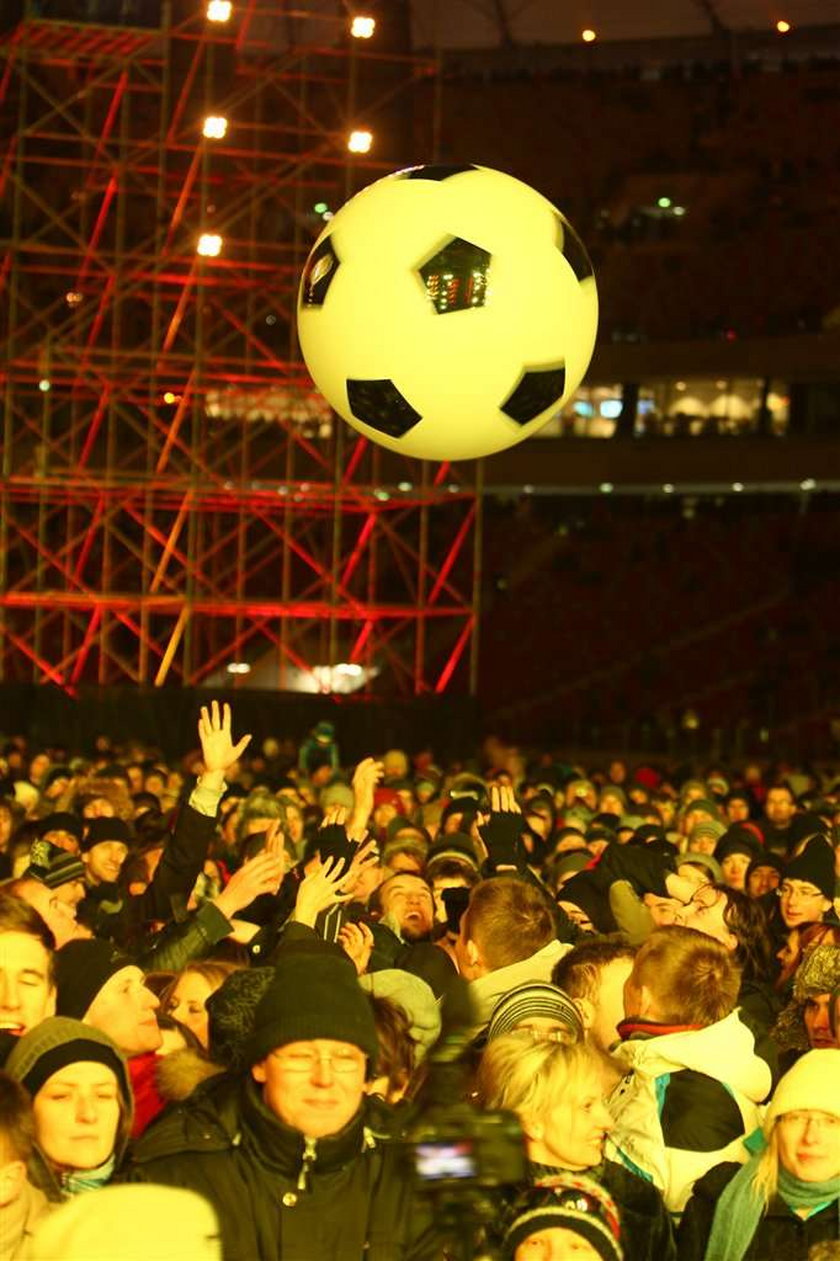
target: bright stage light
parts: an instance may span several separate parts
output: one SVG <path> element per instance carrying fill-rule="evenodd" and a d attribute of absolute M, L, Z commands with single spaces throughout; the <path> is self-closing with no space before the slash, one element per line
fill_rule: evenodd
<path fill-rule="evenodd" d="M 790 32 L 792 28 L 790 22 L 784 19 L 780 19 L 776 22 L 775 27 L 776 31 L 781 34 L 786 34 Z"/>
<path fill-rule="evenodd" d="M 206 16 L 209 21 L 221 23 L 228 21 L 232 14 L 232 0 L 209 0 L 206 10 Z"/>
<path fill-rule="evenodd" d="M 202 133 L 205 138 L 220 139 L 226 135 L 228 123 L 227 117 L 210 115 L 204 118 Z"/>
<path fill-rule="evenodd" d="M 353 18 L 350 32 L 353 37 L 361 39 L 368 39 L 372 37 L 375 31 L 376 23 L 374 17 L 358 15 Z"/>
<path fill-rule="evenodd" d="M 581 37 L 584 42 L 590 43 L 595 41 L 597 37 L 596 32 L 590 28 L 586 28 L 581 33 Z"/>
<path fill-rule="evenodd" d="M 236 675 L 246 675 L 250 673 L 251 669 L 250 663 L 245 662 L 235 661 L 229 663 L 226 667 L 227 674 Z"/>
<path fill-rule="evenodd" d="M 350 135 L 347 142 L 347 147 L 350 152 L 362 154 L 369 152 L 371 148 L 373 137 L 371 132 L 366 130 L 354 130 Z"/>
<path fill-rule="evenodd" d="M 198 254 L 206 257 L 215 257 L 219 255 L 222 249 L 223 239 L 219 234 L 203 233 L 199 238 L 197 246 L 197 250 Z"/>

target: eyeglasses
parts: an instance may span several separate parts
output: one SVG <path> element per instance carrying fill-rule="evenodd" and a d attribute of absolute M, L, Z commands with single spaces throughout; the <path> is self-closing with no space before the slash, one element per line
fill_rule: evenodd
<path fill-rule="evenodd" d="M 318 1065 L 328 1064 L 333 1071 L 339 1074 L 350 1074 L 364 1067 L 365 1057 L 361 1052 L 354 1050 L 320 1051 L 312 1047 L 293 1051 L 288 1051 L 282 1048 L 272 1053 L 274 1057 L 287 1072 L 311 1074 Z"/>
<path fill-rule="evenodd" d="M 783 883 L 776 891 L 777 897 L 792 900 L 810 901 L 824 896 L 819 889 L 794 887 L 787 883 Z"/>
<path fill-rule="evenodd" d="M 813 1128 L 833 1132 L 840 1129 L 840 1118 L 831 1114 L 816 1110 L 790 1111 L 781 1115 L 779 1120 L 792 1128 L 804 1128 L 809 1125 Z"/>
<path fill-rule="evenodd" d="M 710 884 L 699 887 L 692 897 L 688 905 L 695 906 L 705 909 L 710 909 L 716 905 L 721 895 L 719 890 Z"/>

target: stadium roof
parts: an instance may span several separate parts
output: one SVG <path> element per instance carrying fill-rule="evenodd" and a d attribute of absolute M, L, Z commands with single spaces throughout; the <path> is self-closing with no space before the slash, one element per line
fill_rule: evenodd
<path fill-rule="evenodd" d="M 772 31 L 777 20 L 784 19 L 795 29 L 840 24 L 840 0 L 646 0 L 641 5 L 627 0 L 411 0 L 414 47 L 440 47 L 450 49 L 469 49 L 579 43 L 583 29 L 595 30 L 599 42 L 645 40 Z"/>

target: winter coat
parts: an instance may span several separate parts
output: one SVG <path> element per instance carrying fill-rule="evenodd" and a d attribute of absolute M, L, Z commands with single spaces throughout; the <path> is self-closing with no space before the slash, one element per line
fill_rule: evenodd
<path fill-rule="evenodd" d="M 135 1148 L 127 1179 L 195 1189 L 213 1203 L 220 1221 L 224 1261 L 363 1261 L 437 1261 L 441 1254 L 429 1212 L 413 1196 L 412 1173 L 403 1150 L 389 1140 L 372 1105 L 367 1103 L 341 1133 L 315 1142 L 286 1126 L 267 1108 L 251 1076 L 224 1074 L 200 1085 L 187 1102 L 167 1112 L 143 1137 Z"/>
<path fill-rule="evenodd" d="M 627 1071 L 610 1096 L 609 1106 L 616 1123 L 611 1137 L 629 1166 L 651 1178 L 662 1193 L 671 1212 L 682 1209 L 696 1179 L 722 1160 L 746 1160 L 740 1139 L 761 1124 L 759 1105 L 768 1095 L 772 1083 L 769 1065 L 756 1053 L 753 1034 L 740 1020 L 736 1010 L 724 1019 L 704 1028 L 631 1038 L 614 1048 L 613 1055 Z"/>
<path fill-rule="evenodd" d="M 492 971 L 469 983 L 469 990 L 476 1020 L 482 1027 L 488 1023 L 498 1000 L 516 986 L 528 981 L 550 981 L 553 969 L 557 962 L 572 949 L 571 944 L 553 940 L 544 947 L 525 959 Z"/>
<path fill-rule="evenodd" d="M 779 1197 L 773 1197 L 745 1254 L 744 1261 L 804 1261 L 813 1245 L 819 1242 L 840 1240 L 840 1204 L 838 1200 L 804 1220 L 793 1213 Z M 678 1255 L 681 1261 L 705 1261 L 707 1245 L 718 1201 L 726 1187 L 739 1168 L 738 1163 L 728 1162 L 716 1166 L 695 1183 L 693 1195 L 686 1206 L 678 1232 Z"/>
<path fill-rule="evenodd" d="M 27 1255 L 33 1232 L 37 1226 L 51 1210 L 51 1206 L 43 1192 L 26 1180 L 17 1199 L 10 1203 L 4 1204 L 0 1210 L 0 1261 L 18 1261 Z"/>
<path fill-rule="evenodd" d="M 179 811 L 173 832 L 168 839 L 151 883 L 143 893 L 135 896 L 124 894 L 118 884 L 105 883 L 89 890 L 78 909 L 78 920 L 89 925 L 96 935 L 128 947 L 140 939 L 148 923 L 183 919 L 191 892 L 202 869 L 216 825 L 215 818 L 185 803 Z"/>

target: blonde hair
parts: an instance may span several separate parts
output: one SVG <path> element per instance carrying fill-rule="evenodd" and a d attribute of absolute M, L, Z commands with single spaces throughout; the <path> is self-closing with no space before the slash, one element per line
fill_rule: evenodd
<path fill-rule="evenodd" d="M 501 1036 L 489 1043 L 482 1057 L 476 1080 L 479 1097 L 483 1107 L 539 1115 L 548 1109 L 563 1095 L 593 1078 L 601 1085 L 600 1063 L 593 1051 L 583 1043 L 566 1044 L 534 1034 L 526 1030 L 518 1030 Z"/>
<path fill-rule="evenodd" d="M 661 1021 L 671 1024 L 690 1023 L 705 1027 L 724 1019 L 736 1007 L 741 979 L 741 971 L 730 953 L 723 944 L 697 930 L 682 926 L 667 926 L 655 930 L 640 948 L 634 962 L 631 979 L 638 988 L 647 987 L 655 997 Z"/>
<path fill-rule="evenodd" d="M 766 1210 L 777 1189 L 779 1160 L 778 1139 L 778 1117 L 772 1128 L 766 1147 L 760 1157 L 752 1185 L 754 1193 L 762 1200 L 762 1212 Z"/>

